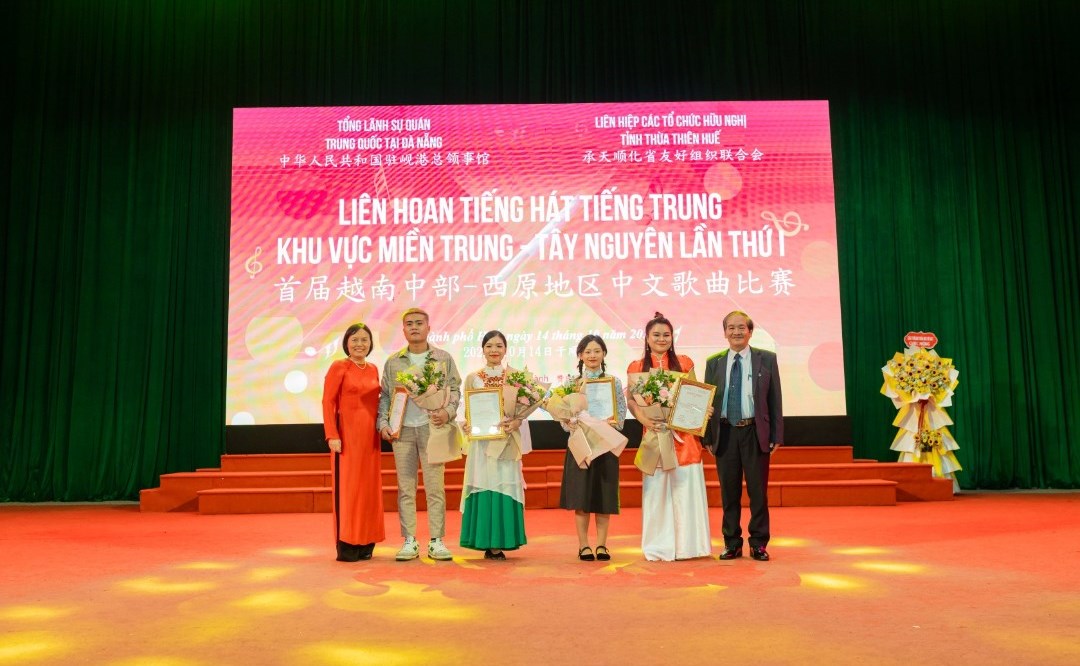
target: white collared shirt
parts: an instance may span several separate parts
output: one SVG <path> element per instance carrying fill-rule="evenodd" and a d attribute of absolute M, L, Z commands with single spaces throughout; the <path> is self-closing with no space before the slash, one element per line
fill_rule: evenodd
<path fill-rule="evenodd" d="M 736 356 L 741 356 L 742 384 L 742 419 L 754 418 L 754 409 L 751 352 L 750 347 L 748 346 L 740 352 L 730 351 L 726 356 L 725 381 L 721 416 L 727 419 L 728 392 L 731 385 L 731 371 Z"/>

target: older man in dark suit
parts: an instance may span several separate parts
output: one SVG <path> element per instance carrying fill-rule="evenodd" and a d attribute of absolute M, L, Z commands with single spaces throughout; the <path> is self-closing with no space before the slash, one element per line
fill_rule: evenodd
<path fill-rule="evenodd" d="M 715 455 L 720 480 L 723 511 L 722 531 L 726 545 L 718 559 L 731 560 L 742 556 L 741 499 L 744 475 L 750 502 L 749 542 L 751 557 L 762 562 L 770 559 L 766 549 L 770 536 L 767 490 L 771 452 L 783 442 L 784 432 L 780 376 L 775 353 L 748 346 L 754 327 L 753 320 L 743 311 L 733 311 L 724 318 L 724 334 L 730 348 L 708 358 L 704 381 L 718 387 L 714 401 L 714 413 L 708 424 L 707 444 Z"/>

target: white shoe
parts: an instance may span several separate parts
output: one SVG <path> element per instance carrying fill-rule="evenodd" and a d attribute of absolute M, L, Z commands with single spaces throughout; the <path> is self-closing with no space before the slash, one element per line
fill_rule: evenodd
<path fill-rule="evenodd" d="M 397 553 L 395 557 L 396 561 L 406 561 L 414 559 L 419 556 L 419 547 L 418 543 L 414 537 L 409 536 L 405 541 L 401 548 Z"/>
<path fill-rule="evenodd" d="M 452 560 L 452 554 L 444 544 L 441 538 L 435 538 L 430 540 L 428 547 L 428 557 L 435 560 L 445 561 Z"/>

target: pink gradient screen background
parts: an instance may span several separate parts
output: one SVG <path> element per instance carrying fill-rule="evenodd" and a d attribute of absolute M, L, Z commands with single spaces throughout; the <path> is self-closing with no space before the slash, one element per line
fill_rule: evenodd
<path fill-rule="evenodd" d="M 283 108 L 234 110 L 228 346 L 227 424 L 321 423 L 322 380 L 331 361 L 343 357 L 340 338 L 347 325 L 361 320 L 375 332 L 371 360 L 381 367 L 388 354 L 404 346 L 400 316 L 407 307 L 421 306 L 431 314 L 432 342 L 452 352 L 463 374 L 482 366 L 478 339 L 495 327 L 509 337 L 509 363 L 558 382 L 576 367 L 575 347 L 582 334 L 597 332 L 608 342 L 608 371 L 625 378 L 626 364 L 643 354 L 643 325 L 659 310 L 675 324 L 677 352 L 691 356 L 702 379 L 706 357 L 726 347 L 720 320 L 733 308 L 748 311 L 757 324 L 751 344 L 778 352 L 787 415 L 842 415 L 845 411 L 835 215 L 828 105 L 823 101 L 730 102 Z M 465 222 L 463 197 L 484 197 L 523 202 L 521 221 Z M 697 216 L 653 215 L 652 197 L 674 194 L 700 198 L 720 194 L 723 212 Z M 452 221 L 395 224 L 393 199 L 451 206 Z M 613 250 L 662 235 L 671 240 L 671 252 L 603 259 L 586 255 L 587 243 Z M 586 210 L 605 192 L 626 201 L 640 195 L 644 212 L 586 220 Z M 386 224 L 353 224 L 351 201 L 369 198 L 387 202 Z M 511 256 L 447 256 L 446 249 L 501 238 Z M 433 255 L 379 257 L 380 244 L 426 243 Z M 331 243 L 369 243 L 371 257 L 331 258 Z M 557 213 L 533 209 L 531 203 L 561 196 Z"/>

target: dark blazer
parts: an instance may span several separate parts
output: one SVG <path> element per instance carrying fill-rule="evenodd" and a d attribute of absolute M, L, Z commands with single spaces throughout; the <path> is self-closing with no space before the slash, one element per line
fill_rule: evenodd
<path fill-rule="evenodd" d="M 768 454 L 771 442 L 783 443 L 784 431 L 781 384 L 776 355 L 770 351 L 750 347 L 752 370 L 752 392 L 755 408 L 755 426 L 760 449 Z M 709 423 L 705 443 L 714 454 L 720 456 L 726 448 L 729 428 L 721 428 L 720 423 L 726 380 L 727 355 L 730 350 L 724 350 L 710 357 L 707 361 L 704 382 L 718 387 L 713 401 L 714 413 Z"/>

